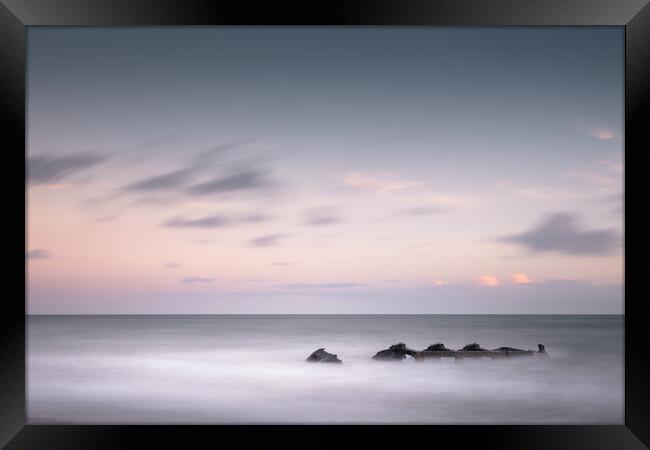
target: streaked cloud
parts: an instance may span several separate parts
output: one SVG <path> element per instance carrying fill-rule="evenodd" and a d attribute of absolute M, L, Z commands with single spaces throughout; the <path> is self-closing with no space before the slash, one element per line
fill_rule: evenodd
<path fill-rule="evenodd" d="M 557 252 L 569 255 L 606 255 L 612 253 L 619 240 L 618 234 L 612 229 L 600 229 L 592 230 L 584 229 L 580 224 L 580 218 L 576 215 L 564 212 L 558 212 L 544 218 L 529 230 L 519 233 L 505 236 L 497 240 L 503 242 L 516 244 L 534 252 Z"/>
<path fill-rule="evenodd" d="M 499 286 L 499 281 L 497 277 L 489 275 L 482 275 L 478 277 L 477 276 L 476 281 L 477 283 L 483 286 L 491 287 L 495 287 Z"/>
<path fill-rule="evenodd" d="M 565 199 L 574 199 L 578 197 L 578 194 L 569 190 L 547 185 L 535 185 L 521 184 L 502 180 L 497 183 L 497 188 L 505 189 L 514 194 L 519 196 L 526 197 L 537 200 L 541 200 L 556 199 L 560 198 Z"/>
<path fill-rule="evenodd" d="M 593 185 L 601 190 L 614 190 L 621 189 L 623 185 L 624 161 L 621 159 L 601 159 L 582 167 L 567 171 L 564 176 L 571 178 Z"/>
<path fill-rule="evenodd" d="M 572 178 L 594 185 L 602 189 L 612 189 L 622 187 L 623 183 L 622 177 L 620 175 L 616 175 L 609 173 L 592 170 L 573 170 L 567 172 L 565 176 Z"/>
<path fill-rule="evenodd" d="M 285 234 L 273 234 L 269 235 L 266 235 L 255 238 L 248 241 L 248 246 L 255 247 L 268 247 L 277 245 L 278 241 L 287 236 L 289 236 Z"/>
<path fill-rule="evenodd" d="M 182 283 L 188 284 L 203 283 L 209 283 L 214 281 L 214 279 L 213 278 L 199 277 L 189 277 L 182 279 Z"/>
<path fill-rule="evenodd" d="M 125 192 L 143 192 L 162 191 L 176 188 L 186 183 L 193 174 L 193 171 L 189 169 L 182 169 L 150 177 L 124 186 L 121 190 Z"/>
<path fill-rule="evenodd" d="M 214 180 L 187 187 L 197 177 L 203 172 L 213 169 L 215 159 L 227 150 L 237 147 L 249 141 L 248 139 L 219 145 L 195 155 L 184 161 L 183 168 L 152 175 L 125 185 L 117 191 L 117 195 L 126 193 L 137 194 L 148 194 L 170 192 L 177 194 L 182 194 L 184 189 L 194 194 L 200 193 L 212 187 L 216 190 L 220 187 L 224 190 L 234 186 L 238 182 L 242 182 L 240 172 L 229 175 L 227 170 L 219 176 L 222 181 L 222 186 L 211 186 Z"/>
<path fill-rule="evenodd" d="M 255 139 L 247 138 L 218 145 L 205 151 L 199 153 L 192 159 L 193 163 L 203 165 L 212 161 L 215 157 L 220 155 L 227 151 L 232 149 L 254 141 Z"/>
<path fill-rule="evenodd" d="M 272 217 L 261 213 L 249 213 L 244 215 L 239 219 L 245 222 L 252 223 L 266 222 L 272 219 Z"/>
<path fill-rule="evenodd" d="M 283 287 L 293 289 L 344 289 L 362 287 L 367 285 L 359 283 L 334 282 L 330 283 L 299 283 L 285 284 L 281 286 Z"/>
<path fill-rule="evenodd" d="M 162 223 L 162 226 L 174 228 L 197 228 L 202 229 L 218 228 L 243 224 L 260 223 L 270 220 L 270 217 L 259 213 L 251 213 L 249 214 L 218 214 L 194 218 L 187 218 L 180 216 L 173 217 Z"/>
<path fill-rule="evenodd" d="M 26 252 L 26 259 L 47 259 L 51 258 L 51 254 L 48 250 L 42 249 L 33 249 L 33 250 Z"/>
<path fill-rule="evenodd" d="M 466 195 L 435 192 L 433 193 L 428 193 L 425 198 L 429 205 L 433 207 L 450 208 L 457 208 L 471 206 L 476 202 L 475 198 Z"/>
<path fill-rule="evenodd" d="M 304 214 L 303 224 L 310 226 L 319 226 L 332 225 L 339 224 L 343 222 L 343 218 L 339 215 L 334 212 L 331 209 L 324 208 L 320 209 L 307 210 Z"/>
<path fill-rule="evenodd" d="M 614 138 L 615 137 L 614 132 L 608 129 L 602 128 L 600 129 L 596 129 L 592 131 L 590 135 L 595 138 L 601 140 L 610 140 Z"/>
<path fill-rule="evenodd" d="M 141 143 L 133 147 L 136 149 L 150 149 L 173 140 L 173 136 L 169 135 L 160 136 Z"/>
<path fill-rule="evenodd" d="M 607 141 L 615 138 L 617 134 L 611 124 L 603 122 L 585 119 L 577 121 L 574 125 L 574 130 L 582 135 L 599 140 L 603 140 Z"/>
<path fill-rule="evenodd" d="M 352 188 L 371 191 L 386 192 L 398 191 L 422 185 L 424 183 L 404 179 L 395 174 L 389 173 L 376 173 L 350 172 L 344 176 L 343 185 Z"/>
<path fill-rule="evenodd" d="M 405 215 L 416 216 L 435 215 L 451 211 L 448 207 L 436 206 L 424 206 L 420 207 L 416 207 L 406 208 L 400 212 Z"/>
<path fill-rule="evenodd" d="M 272 184 L 268 177 L 266 172 L 259 169 L 254 169 L 250 168 L 228 175 L 221 175 L 211 180 L 193 185 L 188 188 L 187 192 L 194 195 L 206 195 L 231 192 L 258 190 L 269 188 Z"/>
<path fill-rule="evenodd" d="M 175 217 L 165 221 L 162 225 L 166 227 L 187 228 L 216 228 L 223 227 L 229 224 L 228 219 L 222 216 L 216 215 L 192 219 L 186 219 L 182 217 Z"/>
<path fill-rule="evenodd" d="M 32 157 L 27 159 L 27 174 L 26 181 L 34 185 L 51 183 L 59 181 L 79 172 L 89 169 L 96 166 L 106 160 L 106 156 L 88 152 L 80 153 L 63 156 L 51 156 L 41 155 Z"/>
<path fill-rule="evenodd" d="M 511 276 L 511 282 L 514 284 L 527 284 L 531 283 L 531 279 L 526 274 L 522 273 L 516 273 L 512 275 Z"/>

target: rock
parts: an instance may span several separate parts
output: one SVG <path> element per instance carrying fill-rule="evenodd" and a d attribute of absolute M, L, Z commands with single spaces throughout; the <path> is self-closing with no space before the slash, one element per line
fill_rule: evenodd
<path fill-rule="evenodd" d="M 538 353 L 546 353 L 545 348 L 546 347 L 542 344 L 538 344 Z"/>
<path fill-rule="evenodd" d="M 463 351 L 487 351 L 487 349 L 481 348 L 479 344 L 475 343 L 473 343 L 468 345 L 467 345 L 462 348 Z"/>
<path fill-rule="evenodd" d="M 312 353 L 306 360 L 306 362 L 315 362 L 338 363 L 342 363 L 342 361 L 338 359 L 337 355 L 326 352 L 324 348 L 320 348 Z"/>
<path fill-rule="evenodd" d="M 445 347 L 445 345 L 441 343 L 436 343 L 427 347 L 425 351 L 453 351 Z"/>
<path fill-rule="evenodd" d="M 382 350 L 376 353 L 371 359 L 384 360 L 403 360 L 407 355 L 414 356 L 417 354 L 417 351 L 406 347 L 405 343 L 400 343 L 389 346 L 389 349 Z"/>

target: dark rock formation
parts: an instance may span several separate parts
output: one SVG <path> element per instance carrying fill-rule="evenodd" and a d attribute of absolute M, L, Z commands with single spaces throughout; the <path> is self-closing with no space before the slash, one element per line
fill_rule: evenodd
<path fill-rule="evenodd" d="M 342 363 L 342 361 L 338 359 L 337 355 L 326 352 L 324 348 L 320 348 L 312 353 L 306 360 L 306 362 L 315 362 L 338 363 Z"/>
<path fill-rule="evenodd" d="M 481 348 L 479 344 L 477 343 L 473 343 L 468 345 L 467 345 L 462 348 L 463 351 L 488 351 L 487 349 Z"/>
<path fill-rule="evenodd" d="M 546 347 L 542 344 L 538 344 L 538 353 L 546 353 L 545 348 Z"/>
<path fill-rule="evenodd" d="M 445 347 L 445 345 L 441 343 L 436 343 L 427 347 L 425 351 L 453 351 Z"/>
<path fill-rule="evenodd" d="M 398 343 L 390 346 L 389 349 L 382 350 L 376 353 L 371 359 L 384 360 L 403 360 L 407 355 L 411 356 L 415 356 L 417 353 L 417 351 L 406 347 L 406 344 L 402 343 Z"/>

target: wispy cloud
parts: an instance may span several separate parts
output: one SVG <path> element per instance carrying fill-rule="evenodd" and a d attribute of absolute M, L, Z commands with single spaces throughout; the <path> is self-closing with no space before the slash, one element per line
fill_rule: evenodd
<path fill-rule="evenodd" d="M 513 192 L 517 195 L 538 199 L 547 199 L 570 198 L 576 198 L 578 195 L 572 192 L 552 187 L 536 186 L 530 186 L 528 187 L 523 187 L 515 188 Z"/>
<path fill-rule="evenodd" d="M 476 199 L 470 196 L 459 194 L 453 194 L 436 192 L 427 194 L 425 198 L 429 205 L 433 207 L 452 208 L 457 208 L 471 206 L 476 202 Z"/>
<path fill-rule="evenodd" d="M 617 233 L 611 229 L 586 230 L 581 227 L 579 217 L 573 214 L 562 212 L 558 212 L 545 217 L 535 226 L 525 232 L 504 236 L 498 241 L 516 244 L 534 252 L 557 252 L 569 255 L 603 255 L 610 254 L 616 247 L 619 237 Z"/>
<path fill-rule="evenodd" d="M 186 219 L 182 217 L 175 217 L 165 221 L 162 225 L 166 227 L 187 228 L 216 228 L 223 227 L 229 224 L 228 219 L 222 216 L 214 215 L 213 216 L 203 217 L 195 219 Z"/>
<path fill-rule="evenodd" d="M 411 201 L 414 205 L 402 209 L 396 212 L 397 215 L 404 216 L 426 216 L 443 214 L 453 212 L 473 205 L 477 202 L 475 199 L 465 195 L 434 192 L 428 192 L 413 198 L 412 196 Z"/>
<path fill-rule="evenodd" d="M 610 140 L 614 138 L 615 136 L 614 132 L 612 130 L 605 128 L 598 128 L 600 129 L 595 129 L 590 132 L 590 136 L 600 140 Z"/>
<path fill-rule="evenodd" d="M 268 247 L 277 245 L 278 241 L 287 236 L 286 234 L 273 234 L 269 235 L 261 236 L 248 241 L 248 246 L 255 247 Z"/>
<path fill-rule="evenodd" d="M 483 286 L 491 287 L 495 287 L 499 286 L 499 281 L 497 277 L 489 275 L 482 275 L 476 278 L 477 283 Z"/>
<path fill-rule="evenodd" d="M 241 214 L 240 215 L 232 214 L 218 214 L 190 219 L 179 216 L 169 219 L 161 224 L 161 226 L 175 228 L 198 228 L 203 229 L 218 228 L 243 224 L 258 223 L 264 222 L 270 220 L 270 217 L 259 213 Z"/>
<path fill-rule="evenodd" d="M 358 283 L 333 282 L 331 283 L 297 283 L 285 284 L 281 286 L 290 289 L 342 289 L 362 287 L 367 285 Z"/>
<path fill-rule="evenodd" d="M 363 190 L 383 192 L 387 192 L 398 191 L 422 185 L 424 183 L 404 179 L 395 174 L 389 173 L 377 173 L 351 172 L 344 176 L 343 181 L 343 185 L 347 187 Z"/>
<path fill-rule="evenodd" d="M 610 194 L 598 196 L 591 199 L 598 204 L 603 204 L 608 206 L 608 213 L 616 216 L 623 219 L 624 211 L 624 200 L 625 202 L 624 192 L 620 192 L 615 194 Z"/>
<path fill-rule="evenodd" d="M 614 127 L 606 123 L 599 123 L 598 121 L 582 120 L 574 124 L 574 130 L 585 136 L 599 140 L 607 141 L 612 140 L 617 137 L 617 133 Z"/>
<path fill-rule="evenodd" d="M 206 195 L 242 191 L 246 191 L 266 189 L 272 185 L 266 172 L 259 169 L 248 168 L 229 175 L 221 175 L 211 180 L 193 185 L 188 188 L 187 192 L 194 195 Z"/>
<path fill-rule="evenodd" d="M 249 138 L 230 142 L 223 144 L 218 145 L 214 147 L 199 153 L 192 159 L 196 163 L 204 163 L 212 161 L 214 157 L 222 154 L 228 150 L 239 147 L 250 142 L 254 141 L 254 139 Z"/>
<path fill-rule="evenodd" d="M 504 189 L 518 196 L 527 197 L 535 199 L 543 200 L 563 198 L 572 199 L 579 197 L 576 193 L 565 189 L 561 189 L 555 186 L 533 185 L 520 184 L 508 181 L 501 181 L 497 183 L 497 187 Z"/>
<path fill-rule="evenodd" d="M 511 282 L 514 284 L 530 284 L 531 280 L 529 276 L 523 273 L 516 273 L 512 275 L 511 276 Z"/>
<path fill-rule="evenodd" d="M 96 166 L 106 160 L 106 156 L 88 152 L 55 157 L 43 155 L 35 156 L 27 159 L 27 174 L 26 181 L 34 185 L 51 183 L 59 181 L 79 172 Z"/>
<path fill-rule="evenodd" d="M 181 265 L 177 263 L 172 261 L 169 261 L 164 263 L 163 267 L 169 269 L 175 269 L 181 267 Z"/>
<path fill-rule="evenodd" d="M 623 184 L 624 163 L 622 160 L 602 159 L 593 163 L 588 166 L 572 170 L 565 173 L 565 177 L 573 178 L 583 182 L 586 182 L 602 190 L 620 189 Z"/>
<path fill-rule="evenodd" d="M 243 140 L 219 145 L 206 151 L 196 154 L 185 161 L 184 167 L 174 170 L 156 174 L 132 182 L 125 185 L 117 190 L 117 195 L 124 194 L 149 194 L 170 192 L 176 194 L 201 194 L 212 188 L 216 191 L 221 187 L 224 191 L 234 187 L 238 182 L 242 184 L 242 174 L 247 175 L 246 170 L 232 174 L 223 173 L 219 176 L 222 182 L 220 186 L 213 186 L 214 180 L 197 184 L 188 187 L 194 180 L 204 172 L 212 169 L 215 159 L 226 151 L 248 142 L 250 140 Z"/>
<path fill-rule="evenodd" d="M 160 136 L 141 143 L 133 147 L 136 149 L 150 149 L 171 141 L 174 138 L 170 135 L 166 135 L 164 136 Z"/>
<path fill-rule="evenodd" d="M 183 169 L 152 176 L 136 182 L 129 184 L 120 189 L 124 192 L 143 192 L 162 191 L 176 188 L 186 183 L 191 177 L 194 171 L 190 169 Z"/>
<path fill-rule="evenodd" d="M 249 213 L 244 215 L 239 219 L 245 222 L 252 223 L 266 222 L 272 219 L 272 217 L 265 214 L 259 213 Z"/>
<path fill-rule="evenodd" d="M 419 216 L 434 215 L 449 212 L 451 208 L 439 206 L 423 206 L 421 207 L 414 207 L 408 208 L 401 210 L 401 214 L 405 215 L 414 216 Z"/>
<path fill-rule="evenodd" d="M 40 249 L 36 249 L 26 252 L 26 259 L 47 259 L 51 258 L 51 254 L 48 250 Z"/>
<path fill-rule="evenodd" d="M 203 283 L 209 283 L 214 281 L 214 279 L 212 278 L 198 277 L 189 277 L 182 279 L 182 283 L 188 284 Z"/>
<path fill-rule="evenodd" d="M 303 224 L 310 226 L 317 226 L 332 225 L 339 224 L 343 222 L 343 218 L 339 215 L 334 212 L 330 209 L 324 208 L 319 209 L 315 209 L 309 210 L 304 212 Z"/>
<path fill-rule="evenodd" d="M 602 189 L 607 189 L 618 188 L 623 185 L 623 181 L 621 175 L 613 175 L 609 173 L 604 173 L 592 170 L 574 170 L 566 173 L 566 176 L 572 178 L 594 185 Z"/>

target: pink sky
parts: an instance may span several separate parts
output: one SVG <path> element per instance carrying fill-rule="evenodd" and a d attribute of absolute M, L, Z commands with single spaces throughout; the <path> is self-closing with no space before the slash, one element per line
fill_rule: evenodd
<path fill-rule="evenodd" d="M 397 35 L 393 58 L 405 58 L 386 80 L 387 60 L 369 49 L 364 67 L 340 49 L 311 63 L 302 48 L 286 47 L 295 35 L 260 31 L 239 42 L 241 54 L 263 45 L 270 60 L 243 60 L 214 34 L 214 41 L 202 36 L 196 46 L 156 47 L 188 38 L 161 31 L 158 40 L 133 33 L 130 47 L 116 47 L 115 31 L 89 32 L 81 42 L 73 32 L 30 31 L 30 80 L 28 147 L 28 308 L 31 313 L 105 313 L 406 312 L 410 313 L 543 312 L 618 313 L 622 311 L 623 255 L 623 152 L 618 69 L 623 57 L 602 33 L 598 60 L 568 33 L 556 41 L 521 31 L 523 39 L 557 52 L 558 73 L 536 79 L 538 60 L 529 60 L 530 72 L 509 83 L 511 61 L 494 59 L 482 78 L 474 79 L 469 65 L 460 77 L 448 68 L 460 64 L 440 46 L 437 65 L 418 59 L 416 49 L 424 36 Z M 478 55 L 472 64 L 481 64 L 479 56 L 498 48 L 500 36 L 473 32 L 464 37 L 463 51 Z M 337 44 L 324 32 L 303 36 L 305 49 Z M 348 38 L 351 48 L 376 45 L 356 35 Z M 595 74 L 590 86 L 581 82 L 583 69 Z M 396 44 L 403 39 L 414 55 L 403 55 Z M 96 67 L 84 62 L 90 53 L 98 58 Z M 185 59 L 182 68 L 168 63 L 176 57 Z M 428 52 L 442 42 L 432 37 Z M 348 68 L 347 79 L 335 67 Z"/>

